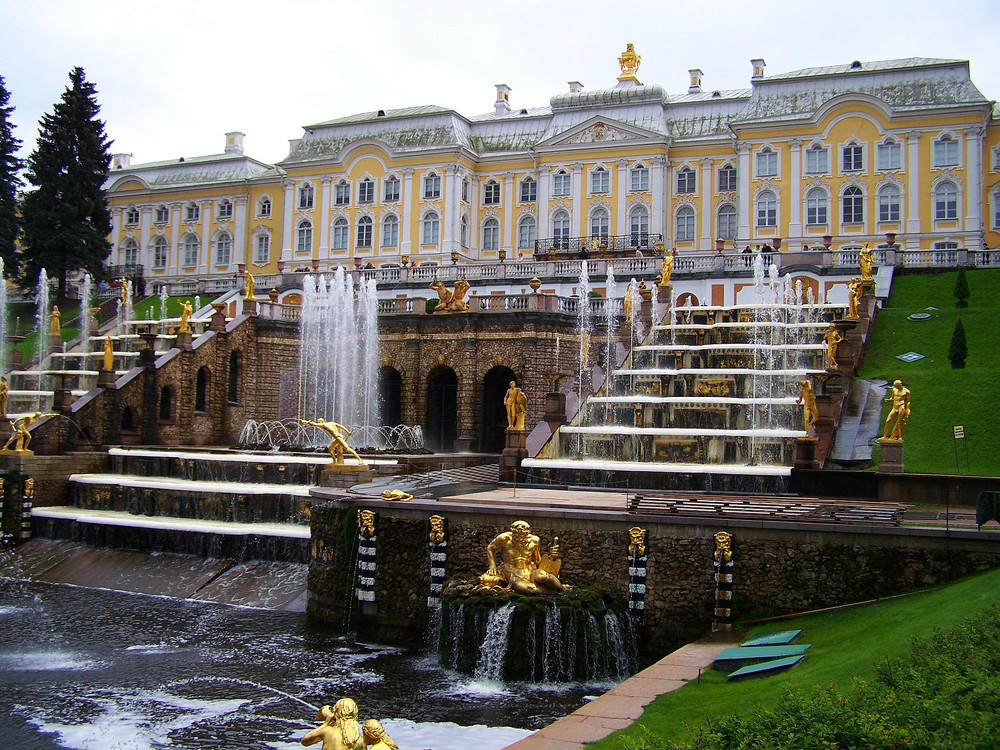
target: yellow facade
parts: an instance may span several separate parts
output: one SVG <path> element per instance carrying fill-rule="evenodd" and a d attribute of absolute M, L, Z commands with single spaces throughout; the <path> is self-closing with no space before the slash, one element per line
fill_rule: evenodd
<path fill-rule="evenodd" d="M 783 251 L 831 245 L 834 249 L 894 241 L 907 251 L 1000 246 L 1000 127 L 993 106 L 969 81 L 967 61 L 911 59 L 809 69 L 767 78 L 758 59 L 747 90 L 702 92 L 700 71 L 693 71 L 688 94 L 673 95 L 624 75 L 613 89 L 585 91 L 575 83 L 543 109 L 511 110 L 509 88 L 500 86 L 493 113 L 470 118 L 435 106 L 354 115 L 308 127 L 283 162 L 271 166 L 243 156 L 242 133 L 227 133 L 226 154 L 170 163 L 133 165 L 119 157 L 107 185 L 114 218 L 112 265 L 142 265 L 146 278 L 169 281 L 231 277 L 243 266 L 263 275 L 284 270 L 324 270 L 356 264 L 482 262 L 605 243 L 649 250 L 658 238 L 684 255 L 740 250 L 747 245 L 770 244 Z"/>

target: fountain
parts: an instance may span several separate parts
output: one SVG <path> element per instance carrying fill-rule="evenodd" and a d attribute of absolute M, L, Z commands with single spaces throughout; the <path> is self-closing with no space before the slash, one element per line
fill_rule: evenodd
<path fill-rule="evenodd" d="M 805 436 L 795 404 L 799 381 L 824 370 L 822 333 L 839 306 L 804 305 L 787 299 L 787 285 L 779 285 L 775 268 L 767 284 L 761 258 L 755 258 L 753 299 L 731 306 L 686 306 L 675 311 L 668 303 L 664 315 L 618 367 L 612 367 L 602 392 L 590 396 L 569 425 L 562 425 L 536 457 L 521 462 L 529 481 L 579 482 L 650 488 L 754 490 L 777 490 L 785 486 L 794 458 L 794 438 Z M 581 297 L 580 327 L 583 332 L 588 317 Z"/>

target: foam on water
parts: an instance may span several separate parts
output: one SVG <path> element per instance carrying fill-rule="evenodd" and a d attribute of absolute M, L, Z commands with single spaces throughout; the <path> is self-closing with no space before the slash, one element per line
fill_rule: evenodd
<path fill-rule="evenodd" d="M 53 651 L 24 652 L 13 654 L 0 655 L 0 669 L 15 672 L 78 671 L 90 671 L 102 669 L 106 666 L 105 662 L 89 658 L 85 655 L 74 652 L 53 650 Z"/>

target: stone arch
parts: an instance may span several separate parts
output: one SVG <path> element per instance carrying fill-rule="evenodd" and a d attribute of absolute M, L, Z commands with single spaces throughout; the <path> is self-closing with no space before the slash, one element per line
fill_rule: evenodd
<path fill-rule="evenodd" d="M 211 374 L 208 366 L 203 366 L 198 370 L 196 375 L 195 402 L 194 410 L 198 412 L 207 412 L 209 403 L 209 390 L 211 379 Z"/>
<path fill-rule="evenodd" d="M 480 387 L 479 426 L 479 451 L 499 454 L 504 448 L 504 432 L 507 426 L 506 409 L 504 403 L 504 396 L 512 381 L 518 381 L 512 369 L 502 365 L 497 365 L 489 370 L 484 376 Z"/>
<path fill-rule="evenodd" d="M 400 372 L 395 368 L 389 365 L 382 365 L 378 371 L 378 378 L 379 400 L 382 424 L 388 426 L 395 426 L 402 423 L 402 378 Z"/>
<path fill-rule="evenodd" d="M 434 368 L 428 375 L 427 384 L 427 401 L 425 443 L 430 448 L 440 450 L 453 450 L 457 434 L 458 400 L 458 376 L 452 368 L 443 365 Z"/>

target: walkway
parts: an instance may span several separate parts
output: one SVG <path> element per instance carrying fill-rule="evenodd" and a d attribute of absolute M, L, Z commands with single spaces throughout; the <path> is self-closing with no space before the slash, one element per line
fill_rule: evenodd
<path fill-rule="evenodd" d="M 628 727 L 640 717 L 646 705 L 659 696 L 682 687 L 688 681 L 697 679 L 701 671 L 709 668 L 717 655 L 725 648 L 739 643 L 743 639 L 732 632 L 714 634 L 684 646 L 572 713 L 539 731 L 509 746 L 504 750 L 579 750 L 587 743 L 598 741 L 615 731 Z"/>

